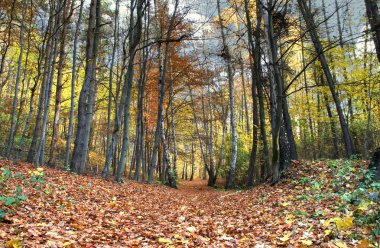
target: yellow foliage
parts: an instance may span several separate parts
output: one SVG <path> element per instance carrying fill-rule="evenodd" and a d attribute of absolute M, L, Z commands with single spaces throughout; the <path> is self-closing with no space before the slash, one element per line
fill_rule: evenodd
<path fill-rule="evenodd" d="M 19 239 L 13 239 L 9 240 L 7 243 L 6 241 L 5 247 L 8 248 L 21 248 L 22 246 L 22 245 Z"/>
<path fill-rule="evenodd" d="M 161 243 L 171 244 L 173 242 L 169 239 L 165 238 L 160 238 L 159 237 L 158 242 Z"/>
<path fill-rule="evenodd" d="M 338 218 L 335 222 L 339 231 L 342 230 L 346 231 L 347 230 L 350 228 L 354 225 L 353 220 L 354 222 L 354 218 L 352 217 L 346 217 L 344 218 Z"/>

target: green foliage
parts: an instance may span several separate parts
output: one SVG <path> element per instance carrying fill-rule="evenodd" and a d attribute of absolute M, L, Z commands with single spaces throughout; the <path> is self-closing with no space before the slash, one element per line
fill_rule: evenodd
<path fill-rule="evenodd" d="M 380 182 L 371 182 L 372 172 L 363 168 L 356 168 L 353 160 L 344 161 L 339 167 L 336 163 L 331 163 L 330 165 L 337 170 L 336 175 L 333 180 L 332 184 L 337 187 L 341 186 L 339 191 L 335 194 L 340 194 L 342 205 L 341 212 L 346 211 L 346 207 L 348 204 L 352 204 L 356 205 L 356 209 L 353 213 L 355 220 L 355 224 L 366 228 L 373 231 L 370 237 L 371 242 L 375 240 L 380 236 L 380 199 L 378 194 L 380 187 Z M 360 180 L 357 186 L 350 190 L 348 186 L 353 180 L 352 175 L 355 175 L 355 181 Z"/>
<path fill-rule="evenodd" d="M 22 202 L 22 201 L 27 200 L 27 196 L 23 194 L 22 193 L 22 189 L 19 185 L 13 191 L 9 191 L 2 185 L 6 185 L 7 182 L 13 178 L 23 178 L 21 174 L 17 174 L 13 175 L 12 171 L 9 168 L 7 164 L 6 166 L 2 167 L 1 170 L 0 182 L 1 186 L 1 190 L 0 201 L 4 202 L 5 206 L 20 206 Z M 0 219 L 5 218 L 6 214 L 6 212 L 10 212 L 12 210 L 8 209 L 4 209 L 0 208 Z"/>
<path fill-rule="evenodd" d="M 28 199 L 27 195 L 23 194 L 23 190 L 21 186 L 17 186 L 14 190 L 10 189 L 9 185 L 12 185 L 11 180 L 21 180 L 23 185 L 27 186 L 31 186 L 37 190 L 42 190 L 45 182 L 45 174 L 42 168 L 28 172 L 29 177 L 26 176 L 20 173 L 13 173 L 10 169 L 8 164 L 1 164 L 1 169 L 0 182 L 1 190 L 0 201 L 4 203 L 3 207 L 0 210 L 0 219 L 6 217 L 6 213 L 10 213 L 13 211 L 9 207 L 13 206 L 17 207 L 22 205 L 22 202 Z M 44 191 L 45 194 L 51 194 L 52 192 L 49 188 Z"/>

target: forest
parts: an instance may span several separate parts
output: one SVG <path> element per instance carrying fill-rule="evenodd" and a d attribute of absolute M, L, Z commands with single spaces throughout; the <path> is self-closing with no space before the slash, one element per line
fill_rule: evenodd
<path fill-rule="evenodd" d="M 0 245 L 7 247 L 157 247 L 310 247 L 380 247 L 380 0 L 374 0 L 130 0 L 0 0 L 0 9 Z"/>

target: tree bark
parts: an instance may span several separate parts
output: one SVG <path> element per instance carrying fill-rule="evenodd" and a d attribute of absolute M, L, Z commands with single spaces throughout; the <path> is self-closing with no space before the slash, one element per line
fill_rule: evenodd
<path fill-rule="evenodd" d="M 74 148 L 70 167 L 71 171 L 75 171 L 80 174 L 84 172 L 88 151 L 90 130 L 93 116 L 93 111 L 95 88 L 95 71 L 97 60 L 98 43 L 100 23 L 100 0 L 91 0 L 90 9 L 90 17 L 87 31 L 86 50 L 86 58 L 85 77 L 78 101 L 78 120 L 76 130 L 76 136 L 74 144 Z"/>
<path fill-rule="evenodd" d="M 276 90 L 273 93 L 272 100 L 275 104 L 272 119 L 272 167 L 273 171 L 272 184 L 274 184 L 278 182 L 280 178 L 280 132 L 283 121 L 283 103 L 282 105 L 283 97 L 283 81 L 282 77 L 280 73 L 278 62 L 278 50 L 277 39 L 274 33 L 273 22 L 273 16 L 275 7 L 272 0 L 269 0 L 267 8 L 267 19 L 266 28 L 269 47 L 272 75 L 274 86 L 271 86 Z"/>
<path fill-rule="evenodd" d="M 18 94 L 19 86 L 21 75 L 22 59 L 24 48 L 24 31 L 25 25 L 24 27 L 26 8 L 27 10 L 27 0 L 23 0 L 22 9 L 22 16 L 20 29 L 19 36 L 19 42 L 20 42 L 19 46 L 20 50 L 18 58 L 17 69 L 16 80 L 15 85 L 13 102 L 12 107 L 11 121 L 11 125 L 8 142 L 6 156 L 9 160 L 13 146 L 16 129 L 15 130 L 16 125 L 15 120 L 16 110 L 18 102 Z"/>
<path fill-rule="evenodd" d="M 365 2 L 367 17 L 368 18 L 371 29 L 372 35 L 374 42 L 376 50 L 377 57 L 379 62 L 380 62 L 380 18 L 379 7 L 380 3 L 379 0 L 364 0 Z"/>
<path fill-rule="evenodd" d="M 165 94 L 165 84 L 167 67 L 169 52 L 170 42 L 166 42 L 164 58 L 159 67 L 160 70 L 159 75 L 159 97 L 157 119 L 157 123 L 154 140 L 149 169 L 148 182 L 152 183 L 153 178 L 153 174 L 156 160 L 159 135 L 163 143 L 165 139 L 164 130 L 160 130 L 163 126 L 163 106 Z M 175 19 L 179 2 L 179 0 L 175 0 L 173 13 L 170 19 L 169 27 L 166 33 L 166 40 L 169 40 L 173 31 L 175 27 Z M 176 183 L 173 179 L 172 182 L 169 182 L 169 186 L 176 187 Z M 161 50 L 161 44 L 159 47 L 159 54 Z M 164 151 L 165 154 L 169 151 Z M 171 176 L 168 171 L 168 176 Z"/>
<path fill-rule="evenodd" d="M 62 29 L 60 37 L 60 47 L 59 56 L 58 69 L 56 89 L 55 105 L 55 109 L 53 127 L 53 131 L 51 143 L 50 147 L 50 151 L 48 165 L 51 167 L 55 167 L 56 163 L 56 151 L 59 133 L 59 125 L 61 109 L 62 95 L 62 91 L 63 83 L 62 85 L 63 72 L 65 57 L 65 51 L 66 39 L 67 29 L 69 14 L 69 5 L 67 0 L 64 0 L 63 7 L 62 25 Z"/>
<path fill-rule="evenodd" d="M 136 49 L 140 41 L 142 34 L 142 21 L 144 6 L 144 0 L 137 0 L 137 12 L 136 23 L 134 22 L 133 17 L 133 11 L 131 11 L 131 25 L 135 26 L 130 32 L 130 36 L 129 59 L 127 71 L 125 76 L 126 94 L 126 104 L 124 108 L 124 116 L 123 137 L 122 146 L 119 163 L 117 169 L 116 175 L 115 177 L 116 181 L 120 181 L 123 173 L 124 173 L 127 156 L 127 154 L 129 147 L 129 132 L 130 112 L 131 96 L 133 79 L 134 71 L 134 61 Z"/>
<path fill-rule="evenodd" d="M 47 78 L 45 92 L 45 98 L 43 104 L 44 109 L 41 130 L 41 137 L 38 146 L 34 161 L 34 167 L 43 166 L 44 164 L 46 137 L 47 123 L 49 115 L 50 104 L 52 88 L 54 78 L 56 58 L 58 53 L 57 49 L 58 43 L 58 34 L 60 27 L 60 13 L 62 9 L 62 0 L 58 0 L 57 6 L 53 6 L 54 10 L 54 24 L 52 40 L 52 48 L 48 56 L 48 65 L 49 69 L 47 74 Z"/>
<path fill-rule="evenodd" d="M 113 43 L 111 61 L 109 73 L 109 83 L 108 96 L 107 117 L 107 133 L 106 150 L 107 150 L 111 143 L 111 120 L 112 108 L 113 80 L 115 56 L 116 52 L 116 47 L 117 49 L 119 38 L 118 40 L 119 24 L 119 8 L 120 0 L 116 0 L 115 14 L 114 18 L 113 35 Z M 108 175 L 109 171 L 109 167 L 105 169 L 108 170 L 104 173 Z"/>
<path fill-rule="evenodd" d="M 316 28 L 311 12 L 308 6 L 306 5 L 305 0 L 297 0 L 299 7 L 301 11 L 310 35 L 315 49 L 318 55 L 318 58 L 321 64 L 330 90 L 334 101 L 339 118 L 340 124 L 342 130 L 343 138 L 345 145 L 346 157 L 349 158 L 353 155 L 353 148 L 351 139 L 346 120 L 345 119 L 341 105 L 340 100 L 336 92 L 335 87 L 335 83 L 325 56 L 323 50 Z"/>
<path fill-rule="evenodd" d="M 69 124 L 67 137 L 66 142 L 66 148 L 64 164 L 66 166 L 68 166 L 69 162 L 69 156 L 71 148 L 71 143 L 73 128 L 74 117 L 75 105 L 75 86 L 77 78 L 76 73 L 76 67 L 78 43 L 78 39 L 82 20 L 82 16 L 84 0 L 81 0 L 80 4 L 80 8 L 78 13 L 78 17 L 74 36 L 73 52 L 72 67 L 71 88 L 70 110 Z"/>
<path fill-rule="evenodd" d="M 217 0 L 218 20 L 222 38 L 223 50 L 225 54 L 225 61 L 227 65 L 228 84 L 229 96 L 230 118 L 231 131 L 232 141 L 230 159 L 229 171 L 227 181 L 225 185 L 226 189 L 232 189 L 235 185 L 235 171 L 237 156 L 237 145 L 238 137 L 236 125 L 235 115 L 234 110 L 235 112 L 235 105 L 234 86 L 231 55 L 229 48 L 229 46 L 227 42 L 224 27 L 225 29 L 222 19 L 221 13 L 220 0 Z"/>

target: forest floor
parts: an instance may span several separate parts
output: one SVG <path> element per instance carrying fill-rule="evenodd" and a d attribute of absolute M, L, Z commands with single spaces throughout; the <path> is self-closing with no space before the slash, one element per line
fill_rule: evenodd
<path fill-rule="evenodd" d="M 340 161 L 299 162 L 291 167 L 280 182 L 274 186 L 263 184 L 251 190 L 242 190 L 226 191 L 205 187 L 206 181 L 181 182 L 178 190 L 159 185 L 154 186 L 130 181 L 120 184 L 95 177 L 79 176 L 65 171 L 45 168 L 37 171 L 30 164 L 22 163 L 16 166 L 9 165 L 4 161 L 0 163 L 1 170 L 0 185 L 2 192 L 0 207 L 6 214 L 0 224 L 0 245 L 7 247 L 154 247 L 348 247 L 368 247 L 377 245 L 376 225 L 367 221 L 365 226 L 361 220 L 368 217 L 378 206 L 373 202 L 364 200 L 357 206 L 346 201 L 355 191 L 362 169 L 367 165 L 362 161 Z"/>

